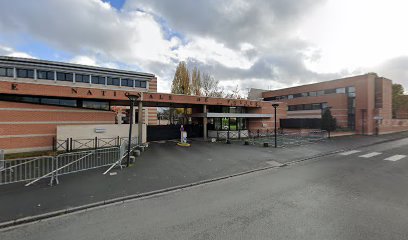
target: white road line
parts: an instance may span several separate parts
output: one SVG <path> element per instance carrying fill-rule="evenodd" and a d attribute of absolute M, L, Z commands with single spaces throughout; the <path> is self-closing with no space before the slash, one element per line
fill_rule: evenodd
<path fill-rule="evenodd" d="M 360 152 L 362 151 L 356 150 L 351 150 L 353 151 L 344 152 L 339 154 L 345 156 L 353 154 Z"/>
<path fill-rule="evenodd" d="M 383 153 L 377 152 L 372 152 L 364 155 L 358 156 L 364 158 L 370 158 L 381 154 Z"/>
<path fill-rule="evenodd" d="M 383 160 L 390 161 L 397 161 L 402 159 L 406 157 L 406 155 L 396 155 L 389 157 Z"/>

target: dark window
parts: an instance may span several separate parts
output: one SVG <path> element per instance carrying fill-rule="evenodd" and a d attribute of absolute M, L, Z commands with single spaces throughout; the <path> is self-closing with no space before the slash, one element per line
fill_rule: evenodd
<path fill-rule="evenodd" d="M 76 82 L 80 82 L 89 83 L 89 75 L 85 74 L 75 74 L 75 80 Z"/>
<path fill-rule="evenodd" d="M 14 68 L 0 68 L 0 76 L 7 77 L 13 77 L 14 74 L 12 73 L 14 72 L 13 69 Z"/>
<path fill-rule="evenodd" d="M 68 81 L 72 82 L 73 80 L 73 74 L 71 73 L 57 72 L 57 80 L 60 81 Z"/>
<path fill-rule="evenodd" d="M 326 93 L 325 92 L 324 90 L 319 90 L 321 91 L 317 91 L 317 96 L 322 96 Z"/>
<path fill-rule="evenodd" d="M 37 79 L 41 79 L 54 80 L 54 73 L 53 71 L 49 71 L 37 70 Z"/>
<path fill-rule="evenodd" d="M 304 110 L 312 110 L 312 104 L 305 104 L 304 106 Z"/>
<path fill-rule="evenodd" d="M 141 81 L 137 80 L 135 80 L 135 87 L 141 87 Z"/>
<path fill-rule="evenodd" d="M 121 79 L 117 78 L 108 77 L 107 80 L 107 85 L 111 85 L 120 86 L 120 80 Z"/>
<path fill-rule="evenodd" d="M 103 84 L 104 86 L 105 82 L 105 77 L 99 76 L 92 76 L 91 80 L 92 84 Z"/>
<path fill-rule="evenodd" d="M 17 69 L 17 77 L 22 78 L 34 78 L 34 70 L 28 69 Z"/>
<path fill-rule="evenodd" d="M 302 94 L 300 93 L 292 95 L 295 97 L 293 98 L 297 98 L 302 97 Z"/>
<path fill-rule="evenodd" d="M 109 103 L 107 102 L 92 101 L 84 100 L 82 104 L 83 109 L 84 108 L 87 108 L 103 110 L 109 110 Z"/>
<path fill-rule="evenodd" d="M 319 103 L 315 104 L 312 104 L 312 109 L 315 110 L 320 110 L 321 108 L 321 104 Z"/>
<path fill-rule="evenodd" d="M 317 96 L 317 92 L 309 92 L 309 96 Z"/>
<path fill-rule="evenodd" d="M 121 86 L 133 87 L 133 80 L 131 79 L 122 79 Z"/>
<path fill-rule="evenodd" d="M 292 105 L 288 106 L 288 111 L 295 111 L 296 110 L 295 105 Z"/>
<path fill-rule="evenodd" d="M 331 94 L 336 93 L 336 89 L 326 89 L 325 91 L 324 89 L 324 94 Z"/>
<path fill-rule="evenodd" d="M 301 93 L 302 97 L 308 97 L 309 96 L 308 92 L 304 92 L 306 93 Z"/>

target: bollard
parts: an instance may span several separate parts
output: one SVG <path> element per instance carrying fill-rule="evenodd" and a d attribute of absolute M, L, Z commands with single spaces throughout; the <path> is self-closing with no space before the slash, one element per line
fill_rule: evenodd
<path fill-rule="evenodd" d="M 249 141 L 246 140 L 244 143 L 244 145 L 249 145 Z"/>
<path fill-rule="evenodd" d="M 141 155 L 141 151 L 139 150 L 134 150 L 133 153 L 134 158 L 135 157 L 139 157 Z"/>
<path fill-rule="evenodd" d="M 227 139 L 226 142 L 227 144 L 231 144 L 231 143 L 230 139 Z"/>
<path fill-rule="evenodd" d="M 268 143 L 266 141 L 264 144 L 263 142 L 263 147 L 268 147 Z"/>

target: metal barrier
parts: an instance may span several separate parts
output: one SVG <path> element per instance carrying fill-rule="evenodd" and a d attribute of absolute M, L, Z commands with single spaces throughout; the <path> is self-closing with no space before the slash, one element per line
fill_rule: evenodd
<path fill-rule="evenodd" d="M 95 149 L 105 147 L 118 147 L 125 141 L 127 141 L 127 137 L 121 137 L 117 136 L 119 137 L 109 138 L 98 138 L 98 137 L 87 139 L 76 139 L 72 138 L 62 139 L 58 139 L 54 141 L 54 150 L 59 151 L 71 152 L 77 150 L 82 150 Z M 137 141 L 137 137 L 133 137 L 131 142 Z"/>
<path fill-rule="evenodd" d="M 43 157 L 28 158 L 12 160 L 1 160 L 2 162 L 3 168 L 0 168 L 0 185 L 19 182 L 27 181 L 35 179 L 40 177 L 52 171 L 54 167 L 53 165 L 54 163 L 52 156 L 41 156 Z"/>
<path fill-rule="evenodd" d="M 58 176 L 107 166 L 111 166 L 109 170 L 116 166 L 121 166 L 121 162 L 127 154 L 127 139 L 122 139 L 120 147 L 100 148 L 90 150 L 66 153 L 63 153 L 56 156 L 47 156 L 10 160 L 5 160 L 1 151 L 0 152 L 0 185 L 12 183 L 31 181 L 25 185 L 27 186 L 31 185 L 43 179 L 50 178 L 50 184 L 59 183 Z M 138 144 L 138 138 L 132 138 L 131 153 Z"/>

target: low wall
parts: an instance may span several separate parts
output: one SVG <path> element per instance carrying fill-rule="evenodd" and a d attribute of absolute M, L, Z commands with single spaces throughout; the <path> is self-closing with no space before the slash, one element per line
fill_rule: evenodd
<path fill-rule="evenodd" d="M 379 128 L 379 134 L 384 134 L 398 132 L 404 131 L 408 131 L 408 119 L 391 119 L 387 120 L 384 120 L 380 123 Z"/>
<path fill-rule="evenodd" d="M 57 140 L 64 140 L 68 138 L 77 139 L 92 139 L 96 137 L 99 138 L 118 138 L 116 137 L 124 138 L 128 137 L 129 131 L 129 125 L 123 124 L 105 124 L 101 125 L 65 125 L 57 127 Z M 132 131 L 132 137 L 138 137 L 138 125 L 134 123 Z M 144 144 L 146 141 L 146 124 L 143 124 L 143 130 L 142 134 L 143 142 Z"/>

